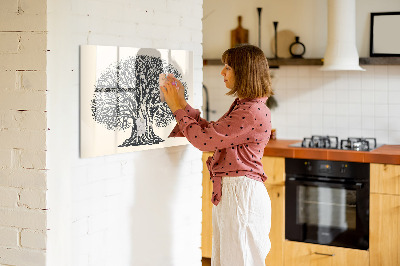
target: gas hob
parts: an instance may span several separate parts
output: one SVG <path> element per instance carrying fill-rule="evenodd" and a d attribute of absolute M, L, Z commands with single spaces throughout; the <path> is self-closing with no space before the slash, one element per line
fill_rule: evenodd
<path fill-rule="evenodd" d="M 336 136 L 324 136 L 314 135 L 310 137 L 305 137 L 302 141 L 288 146 L 295 147 L 310 148 L 333 149 L 343 150 L 366 151 L 370 151 L 377 148 L 377 147 L 382 146 L 377 144 L 376 138 L 352 137 L 345 139 L 338 140 L 340 139 Z"/>

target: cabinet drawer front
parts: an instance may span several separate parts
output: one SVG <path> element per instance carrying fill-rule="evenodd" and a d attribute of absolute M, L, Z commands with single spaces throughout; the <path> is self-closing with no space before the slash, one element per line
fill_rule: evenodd
<path fill-rule="evenodd" d="M 362 266 L 369 265 L 369 255 L 368 251 L 360 250 L 313 244 L 289 241 L 285 241 L 285 266 L 297 266 L 302 265 L 306 266 L 310 265 L 315 266 L 319 265 L 330 266 L 338 266 L 336 265 L 344 266 L 348 265 L 355 266 Z"/>

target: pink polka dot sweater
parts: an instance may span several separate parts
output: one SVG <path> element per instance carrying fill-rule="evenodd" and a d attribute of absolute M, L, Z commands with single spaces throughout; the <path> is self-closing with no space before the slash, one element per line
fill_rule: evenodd
<path fill-rule="evenodd" d="M 270 139 L 271 121 L 270 111 L 266 105 L 267 97 L 263 98 L 235 100 L 228 111 L 217 122 L 209 122 L 200 117 L 200 111 L 187 105 L 184 111 L 182 108 L 173 113 L 178 123 L 171 133 L 169 137 L 186 137 L 191 144 L 202 151 L 214 151 L 214 155 L 208 158 L 207 163 L 213 185 L 213 193 L 211 201 L 214 205 L 218 205 L 222 197 L 221 181 L 224 176 L 245 176 L 263 182 L 267 179 L 261 161 L 263 155 L 264 149 Z"/>

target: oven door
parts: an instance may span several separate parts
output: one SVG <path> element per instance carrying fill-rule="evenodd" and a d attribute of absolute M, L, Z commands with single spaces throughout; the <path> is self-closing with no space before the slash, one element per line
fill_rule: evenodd
<path fill-rule="evenodd" d="M 285 229 L 286 239 L 296 241 L 360 249 L 367 250 L 369 245 L 369 187 L 368 183 L 354 183 L 323 181 L 317 179 L 312 181 L 303 178 L 286 176 L 286 203 L 285 212 L 286 218 Z"/>

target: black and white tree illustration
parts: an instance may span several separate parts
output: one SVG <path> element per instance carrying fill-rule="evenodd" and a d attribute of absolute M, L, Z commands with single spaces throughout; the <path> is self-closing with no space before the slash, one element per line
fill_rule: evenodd
<path fill-rule="evenodd" d="M 185 97 L 187 100 L 187 83 L 183 82 L 181 73 L 171 64 L 166 63 L 166 61 L 157 56 L 152 56 L 138 53 L 138 54 L 119 61 L 112 64 L 100 74 L 96 82 L 94 93 L 91 102 L 91 111 L 93 119 L 98 123 L 101 124 L 109 130 L 118 131 L 131 129 L 130 137 L 123 141 L 118 147 L 125 147 L 157 144 L 166 141 L 154 133 L 154 127 L 167 127 L 174 119 L 172 113 L 165 102 L 161 102 L 160 98 L 159 79 L 159 74 L 166 73 L 170 73 L 180 80 L 185 88 Z"/>

